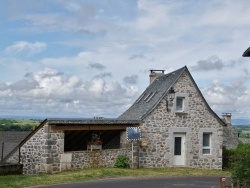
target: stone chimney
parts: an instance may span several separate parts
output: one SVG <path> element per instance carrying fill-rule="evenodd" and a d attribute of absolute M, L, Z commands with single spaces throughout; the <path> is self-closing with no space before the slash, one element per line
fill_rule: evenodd
<path fill-rule="evenodd" d="M 158 77 L 164 75 L 164 70 L 150 70 L 150 76 L 149 74 L 150 80 L 150 84 Z"/>
<path fill-rule="evenodd" d="M 231 118 L 232 114 L 230 113 L 224 113 L 222 114 L 223 120 L 226 122 L 224 123 L 231 124 Z"/>

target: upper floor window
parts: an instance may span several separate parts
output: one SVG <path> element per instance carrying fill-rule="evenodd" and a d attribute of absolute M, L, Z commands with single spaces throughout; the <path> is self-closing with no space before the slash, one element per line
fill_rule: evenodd
<path fill-rule="evenodd" d="M 177 97 L 176 100 L 176 111 L 179 112 L 183 112 L 184 110 L 184 102 L 185 98 L 183 97 Z"/>
<path fill-rule="evenodd" d="M 213 134 L 209 133 L 203 133 L 203 137 L 202 150 L 202 154 L 211 154 L 211 135 Z"/>
<path fill-rule="evenodd" d="M 176 96 L 174 102 L 174 112 L 179 113 L 188 113 L 188 94 L 186 93 L 176 93 Z"/>

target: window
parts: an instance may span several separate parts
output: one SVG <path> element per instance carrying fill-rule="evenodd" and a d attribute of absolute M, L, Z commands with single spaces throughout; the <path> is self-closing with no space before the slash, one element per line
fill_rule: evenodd
<path fill-rule="evenodd" d="M 189 97 L 190 97 L 188 93 L 175 93 L 175 99 L 173 101 L 173 111 L 178 114 L 178 113 L 182 114 L 185 113 L 189 113 Z"/>
<path fill-rule="evenodd" d="M 185 98 L 183 97 L 177 97 L 176 100 L 176 111 L 179 112 L 183 112 L 184 110 L 184 102 Z"/>
<path fill-rule="evenodd" d="M 211 154 L 211 135 L 213 134 L 209 133 L 203 133 L 203 137 L 202 150 L 202 154 L 207 155 L 207 154 Z"/>
<path fill-rule="evenodd" d="M 146 101 L 147 102 L 149 102 L 153 97 L 156 93 L 157 92 L 153 92 L 153 94 L 152 92 Z"/>
<path fill-rule="evenodd" d="M 141 95 L 136 102 L 137 103 L 139 103 L 141 100 L 145 95 L 145 93 Z"/>

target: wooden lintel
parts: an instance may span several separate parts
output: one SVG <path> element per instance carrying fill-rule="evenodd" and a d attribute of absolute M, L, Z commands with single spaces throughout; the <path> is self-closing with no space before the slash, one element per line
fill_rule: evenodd
<path fill-rule="evenodd" d="M 52 125 L 51 128 L 53 130 L 73 130 L 71 131 L 76 130 L 127 130 L 125 129 L 129 126 L 58 126 Z"/>

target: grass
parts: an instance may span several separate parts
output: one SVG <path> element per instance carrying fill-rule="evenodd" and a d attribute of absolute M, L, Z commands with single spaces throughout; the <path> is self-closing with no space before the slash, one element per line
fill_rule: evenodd
<path fill-rule="evenodd" d="M 23 126 L 28 125 L 33 126 L 37 126 L 41 123 L 37 120 L 25 119 L 16 119 L 15 121 L 17 122 L 13 123 L 14 125 Z"/>
<path fill-rule="evenodd" d="M 75 182 L 79 182 L 93 180 L 108 178 L 134 177 L 157 176 L 180 176 L 184 175 L 209 176 L 230 176 L 230 172 L 226 171 L 216 170 L 205 170 L 182 168 L 176 168 L 154 169 L 129 169 L 107 168 L 89 168 L 91 169 L 76 170 L 68 171 L 50 175 L 46 174 L 34 175 L 18 175 L 0 176 L 0 188 L 13 188 L 26 187 L 40 185 L 50 185 L 55 184 Z"/>

